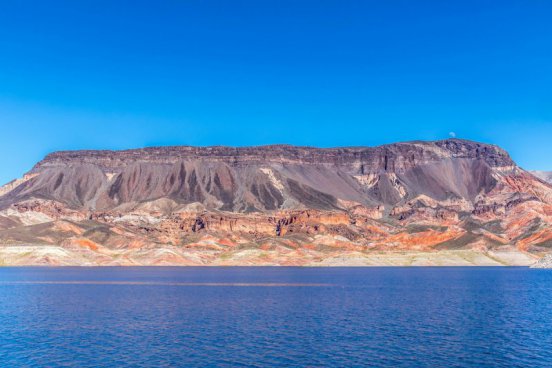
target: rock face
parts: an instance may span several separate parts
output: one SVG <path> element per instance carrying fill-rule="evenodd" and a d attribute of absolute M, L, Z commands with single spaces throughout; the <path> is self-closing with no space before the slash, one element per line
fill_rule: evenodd
<path fill-rule="evenodd" d="M 69 151 L 50 154 L 21 179 L 0 188 L 0 262 L 8 264 L 220 264 L 371 264 L 374 254 L 416 252 L 423 254 L 439 251 L 479 252 L 493 262 L 527 264 L 552 246 L 552 231 L 548 229 L 552 219 L 552 186 L 518 167 L 504 150 L 492 145 L 455 139 L 445 141 L 400 143 L 376 147 L 359 147 L 324 149 L 280 145 L 274 146 L 235 148 L 225 147 L 165 147 L 120 151 Z M 512 254 L 524 254 L 514 262 Z"/>
<path fill-rule="evenodd" d="M 548 183 L 552 183 L 552 172 L 548 171 L 531 171 L 532 174 Z"/>
<path fill-rule="evenodd" d="M 535 268 L 552 268 L 552 254 L 548 254 L 542 258 L 536 263 L 531 267 Z"/>

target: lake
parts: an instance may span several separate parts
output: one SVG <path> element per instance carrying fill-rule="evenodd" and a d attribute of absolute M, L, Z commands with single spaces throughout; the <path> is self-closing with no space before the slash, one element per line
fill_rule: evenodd
<path fill-rule="evenodd" d="M 78 367 L 253 366 L 384 366 L 411 367 L 552 366 L 552 271 L 522 268 L 348 268 L 240 267 L 180 267 L 26 268 L 0 268 L 0 367 Z"/>

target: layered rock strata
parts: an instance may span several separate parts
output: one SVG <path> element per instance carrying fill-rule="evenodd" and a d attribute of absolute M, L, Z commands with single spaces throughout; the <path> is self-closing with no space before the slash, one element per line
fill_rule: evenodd
<path fill-rule="evenodd" d="M 51 153 L 23 176 L 0 189 L 0 263 L 11 264 L 170 264 L 195 265 L 225 264 L 238 265 L 271 264 L 277 265 L 388 264 L 449 264 L 434 260 L 448 253 L 459 264 L 529 264 L 552 248 L 552 185 L 517 166 L 505 151 L 493 145 L 455 139 L 433 142 L 408 142 L 375 147 L 358 147 L 325 149 L 279 145 L 259 147 L 162 147 L 120 151 L 71 151 Z M 420 255 L 427 255 L 427 263 Z"/>

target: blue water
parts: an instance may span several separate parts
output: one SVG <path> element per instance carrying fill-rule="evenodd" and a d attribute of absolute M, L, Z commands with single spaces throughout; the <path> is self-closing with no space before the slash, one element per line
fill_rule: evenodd
<path fill-rule="evenodd" d="M 411 367 L 552 366 L 552 270 L 535 270 L 523 268 L 258 268 L 0 268 L 0 367 L 102 367 L 125 366 L 139 367 L 180 366 L 393 366 Z"/>

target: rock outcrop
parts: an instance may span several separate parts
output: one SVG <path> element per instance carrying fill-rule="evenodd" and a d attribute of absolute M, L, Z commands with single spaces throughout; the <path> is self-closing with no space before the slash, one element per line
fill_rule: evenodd
<path fill-rule="evenodd" d="M 432 253 L 442 251 L 477 252 L 498 263 L 528 264 L 552 245 L 552 185 L 517 166 L 505 151 L 496 146 L 456 139 L 433 142 L 408 142 L 375 147 L 358 147 L 325 149 L 279 145 L 259 147 L 162 147 L 120 151 L 69 151 L 51 153 L 26 175 L 0 188 L 0 262 L 7 264 L 348 264 L 343 259 L 355 259 L 354 264 L 371 264 L 367 259 L 377 254 Z M 516 261 L 498 254 L 524 254 Z M 34 250 L 17 252 L 24 246 Z"/>
<path fill-rule="evenodd" d="M 534 268 L 552 268 L 552 253 L 543 257 L 537 262 L 533 265 L 531 266 Z"/>
<path fill-rule="evenodd" d="M 532 174 L 544 181 L 550 183 L 552 183 L 552 172 L 548 171 L 531 171 Z"/>

